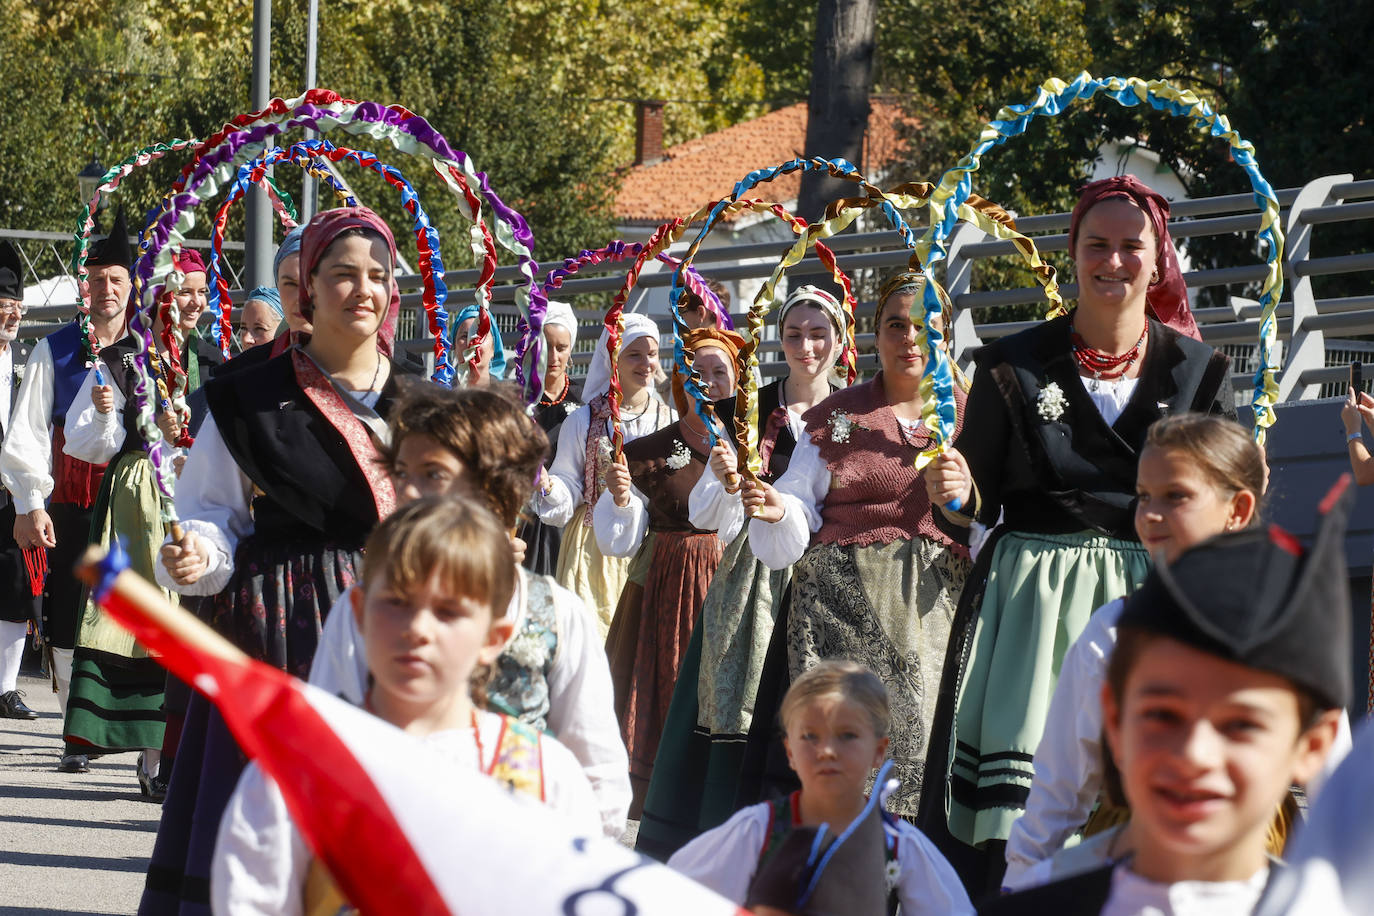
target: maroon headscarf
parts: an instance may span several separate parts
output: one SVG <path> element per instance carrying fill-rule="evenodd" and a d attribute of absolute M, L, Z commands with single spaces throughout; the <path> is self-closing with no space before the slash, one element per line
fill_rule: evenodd
<path fill-rule="evenodd" d="M 183 247 L 175 252 L 173 256 L 173 264 L 176 270 L 184 274 L 188 274 L 192 272 L 198 272 L 209 273 L 201 256 L 197 250 Z"/>
<path fill-rule="evenodd" d="M 313 308 L 306 279 L 313 273 L 325 251 L 339 234 L 350 228 L 366 228 L 378 232 L 387 243 L 394 273 L 397 251 L 393 234 L 385 221 L 372 210 L 363 206 L 330 209 L 319 212 L 305 228 L 301 239 L 300 284 L 299 292 L 301 313 L 308 318 L 313 314 Z M 393 278 L 389 308 L 378 332 L 378 349 L 389 358 L 392 354 L 400 306 L 400 296 Z"/>
<path fill-rule="evenodd" d="M 1085 214 L 1094 206 L 1104 200 L 1121 199 L 1131 201 L 1147 215 L 1156 236 L 1158 253 L 1156 268 L 1159 279 L 1151 284 L 1147 292 L 1147 305 L 1153 316 L 1162 323 L 1185 335 L 1201 341 L 1201 336 L 1188 305 L 1186 287 L 1172 241 L 1168 232 L 1169 202 L 1132 175 L 1123 175 L 1092 182 L 1085 186 L 1072 213 L 1069 234 L 1070 253 L 1075 250 L 1078 228 Z"/>

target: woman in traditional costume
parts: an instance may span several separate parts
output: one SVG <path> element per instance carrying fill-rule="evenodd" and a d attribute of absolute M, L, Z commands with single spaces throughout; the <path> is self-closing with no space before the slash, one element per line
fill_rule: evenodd
<path fill-rule="evenodd" d="M 135 389 L 140 373 L 134 362 L 135 342 L 131 336 L 100 351 L 101 368 L 92 368 L 70 406 L 66 454 L 81 461 L 108 466 L 93 509 L 90 542 L 106 548 L 119 536 L 129 551 L 131 567 L 148 579 L 153 579 L 164 534 L 163 502 L 139 426 Z M 68 713 L 64 723 L 64 737 L 70 753 L 94 754 L 140 750 L 137 775 L 143 797 L 159 801 L 166 792 L 166 777 L 159 774 L 164 725 L 164 670 L 123 627 L 114 622 L 86 595 L 79 624 Z M 174 268 L 184 276 L 177 292 L 158 290 L 158 311 L 152 331 L 156 345 L 147 364 L 161 433 L 169 442 L 186 444 L 177 415 L 167 409 L 176 375 L 184 374 L 188 391 L 197 389 L 210 367 L 223 362 L 223 356 L 195 333 L 195 323 L 206 307 L 207 274 L 198 253 L 187 249 L 174 255 Z M 171 306 L 174 301 L 185 340 L 175 364 L 171 358 Z"/>
<path fill-rule="evenodd" d="M 478 332 L 480 312 L 479 305 L 469 304 L 461 310 L 451 324 L 451 358 L 455 366 L 460 370 L 467 366 L 467 385 L 483 385 L 494 379 L 499 380 L 504 377 L 506 368 L 504 347 L 501 342 L 500 333 L 493 321 L 479 351 L 476 366 L 466 363 L 465 352 Z"/>
<path fill-rule="evenodd" d="M 304 678 L 309 672 L 324 616 L 340 593 L 355 581 L 368 532 L 394 505 L 394 492 L 377 447 L 386 440 L 386 417 L 396 391 L 397 365 L 389 358 L 400 304 L 394 276 L 395 242 L 385 221 L 364 206 L 323 211 L 307 226 L 302 238 L 300 308 L 313 324 L 308 342 L 293 345 L 281 355 L 211 382 L 206 389 L 210 415 L 191 450 L 177 488 L 176 507 L 186 535 L 164 547 L 158 583 L 186 594 L 214 595 L 207 614 L 214 627 L 251 656 Z M 207 906 L 209 868 L 218 820 L 245 760 L 216 712 L 197 694 L 189 707 L 140 912 L 162 912 Z"/>
<path fill-rule="evenodd" d="M 680 374 L 674 373 L 674 393 L 680 417 L 679 421 L 625 445 L 624 459 L 607 470 L 607 488 L 595 505 L 594 528 L 598 545 L 607 556 L 635 556 L 634 566 L 645 570 L 642 582 L 632 576 L 621 594 L 607 642 L 618 714 L 630 757 L 631 784 L 634 794 L 630 818 L 639 817 L 681 663 L 722 553 L 722 541 L 715 532 L 693 526 L 688 507 L 707 467 L 710 438 L 703 419 L 689 405 Z M 745 341 L 737 333 L 704 326 L 684 333 L 682 346 L 693 355 L 692 369 L 700 375 L 710 400 L 720 400 L 733 394 L 739 374 L 739 352 Z"/>
<path fill-rule="evenodd" d="M 958 499 L 959 512 L 942 509 L 949 520 L 964 525 L 998 526 L 984 543 L 954 624 L 929 762 L 932 789 L 923 800 L 919 824 L 960 870 L 973 895 L 1000 887 L 1005 839 L 1024 806 L 1033 775 L 1032 756 L 1040 740 L 1063 654 L 1079 635 L 1094 609 L 1139 587 L 1149 563 L 1132 525 L 1137 463 L 1149 426 L 1161 417 L 1189 410 L 1235 415 L 1228 357 L 1199 341 L 1168 229 L 1168 201 L 1129 175 L 1087 184 L 1073 212 L 1069 238 L 1080 290 L 1076 310 L 980 349 L 965 421 L 952 449 L 926 473 L 931 500 L 943 507 Z"/>
<path fill-rule="evenodd" d="M 602 331 L 582 391 L 582 405 L 570 414 L 560 430 L 554 462 L 537 487 L 531 503 L 542 522 L 563 527 L 556 577 L 559 583 L 579 596 L 597 614 L 599 632 L 604 639 L 630 572 L 630 560 L 606 556 L 597 545 L 592 526 L 591 510 L 606 487 L 606 471 L 612 462 L 610 390 L 610 362 L 607 331 Z M 665 427 L 677 419 L 675 412 L 658 398 L 652 386 L 658 363 L 658 327 L 646 316 L 633 313 L 624 316 L 624 330 L 618 357 L 618 377 L 623 395 L 621 410 L 623 436 L 626 443 Z"/>
<path fill-rule="evenodd" d="M 563 422 L 580 406 L 571 395 L 572 383 L 567 371 L 576 339 L 578 322 L 570 304 L 550 300 L 545 316 L 543 327 L 544 344 L 548 358 L 548 366 L 544 378 L 544 391 L 534 409 L 533 417 L 547 435 L 552 449 L 544 464 L 553 463 Z M 552 575 L 556 570 L 561 542 L 562 528 L 545 523 L 535 516 L 523 521 L 516 535 L 525 543 L 524 567 L 538 575 Z"/>
<path fill-rule="evenodd" d="M 777 610 L 791 580 L 791 567 L 773 571 L 759 561 L 750 548 L 738 488 L 725 486 L 735 469 L 735 455 L 729 445 L 721 442 L 711 453 L 712 474 L 704 475 L 691 505 L 693 525 L 723 533 L 738 532 L 726 547 L 707 594 L 673 694 L 636 842 L 636 849 L 663 861 L 690 839 L 725 822 L 734 812 L 738 777 L 760 677 Z M 807 284 L 789 295 L 779 311 L 777 325 L 787 373 L 758 391 L 758 437 L 762 479 L 773 484 L 785 471 L 798 441 L 804 434 L 803 414 L 837 390 L 834 368 L 845 320 L 841 304 L 826 291 Z M 716 405 L 720 416 L 733 416 L 734 400 Z"/>
<path fill-rule="evenodd" d="M 246 298 L 240 316 L 239 341 L 241 351 L 246 351 L 256 346 L 274 340 L 285 323 L 285 315 L 280 295 L 276 287 L 260 286 L 253 289 Z"/>
<path fill-rule="evenodd" d="M 745 488 L 751 549 L 765 565 L 780 569 L 794 563 L 791 591 L 775 625 L 759 689 L 741 780 L 740 799 L 751 801 L 795 784 L 781 751 L 774 715 L 790 681 L 824 658 L 846 658 L 863 663 L 882 678 L 893 698 L 892 758 L 901 787 L 891 798 L 889 809 L 902 816 L 914 815 L 922 784 L 923 762 L 949 627 L 969 566 L 968 554 L 953 526 L 949 532 L 936 525 L 915 460 L 932 442 L 921 420 L 923 400 L 919 386 L 926 362 L 917 342 L 921 318 L 919 303 L 927 278 L 921 273 L 899 273 L 885 282 L 879 294 L 874 326 L 881 369 L 872 379 L 831 396 L 804 415 L 806 431 L 776 489 L 764 484 Z M 937 290 L 944 305 L 943 325 L 950 325 L 952 309 L 942 290 Z"/>

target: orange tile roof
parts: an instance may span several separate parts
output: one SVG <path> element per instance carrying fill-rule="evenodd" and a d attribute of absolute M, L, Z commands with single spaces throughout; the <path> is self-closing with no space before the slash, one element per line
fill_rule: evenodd
<path fill-rule="evenodd" d="M 658 224 L 689 212 L 729 194 L 735 182 L 752 170 L 774 166 L 801 154 L 805 141 L 808 105 L 804 101 L 666 149 L 662 161 L 627 168 L 615 204 L 615 218 L 621 224 Z M 895 104 L 874 99 L 871 108 L 866 151 L 866 172 L 875 173 L 899 159 L 905 144 L 898 134 L 908 118 Z M 760 187 L 758 196 L 782 202 L 796 201 L 800 191 L 801 173 L 797 171 Z"/>

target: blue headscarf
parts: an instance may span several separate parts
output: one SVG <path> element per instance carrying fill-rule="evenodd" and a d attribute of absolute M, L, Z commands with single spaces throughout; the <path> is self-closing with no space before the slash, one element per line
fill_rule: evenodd
<path fill-rule="evenodd" d="M 284 319 L 284 311 L 281 301 L 279 291 L 274 286 L 258 286 L 251 290 L 245 298 L 245 303 L 251 300 L 261 301 L 271 306 L 280 319 Z"/>
<path fill-rule="evenodd" d="M 304 231 L 304 226 L 298 226 L 286 234 L 274 257 L 273 270 L 273 278 L 275 283 L 282 262 L 289 256 L 300 252 L 302 238 Z"/>
<path fill-rule="evenodd" d="M 476 318 L 480 315 L 479 305 L 469 303 L 449 323 L 450 344 L 454 366 L 462 364 L 466 341 L 458 342 L 454 339 L 458 329 L 467 319 Z M 499 380 L 504 377 L 506 368 L 504 349 L 499 331 L 493 316 L 490 334 L 493 344 L 493 354 L 488 373 L 492 379 Z"/>

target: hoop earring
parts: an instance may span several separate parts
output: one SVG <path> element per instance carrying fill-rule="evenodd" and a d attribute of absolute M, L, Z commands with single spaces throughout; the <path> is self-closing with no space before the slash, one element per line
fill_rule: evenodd
<path fill-rule="evenodd" d="M 1154 285 L 1160 282 L 1160 277 L 1159 273 L 1156 268 L 1152 273 L 1150 283 L 1150 285 Z"/>

